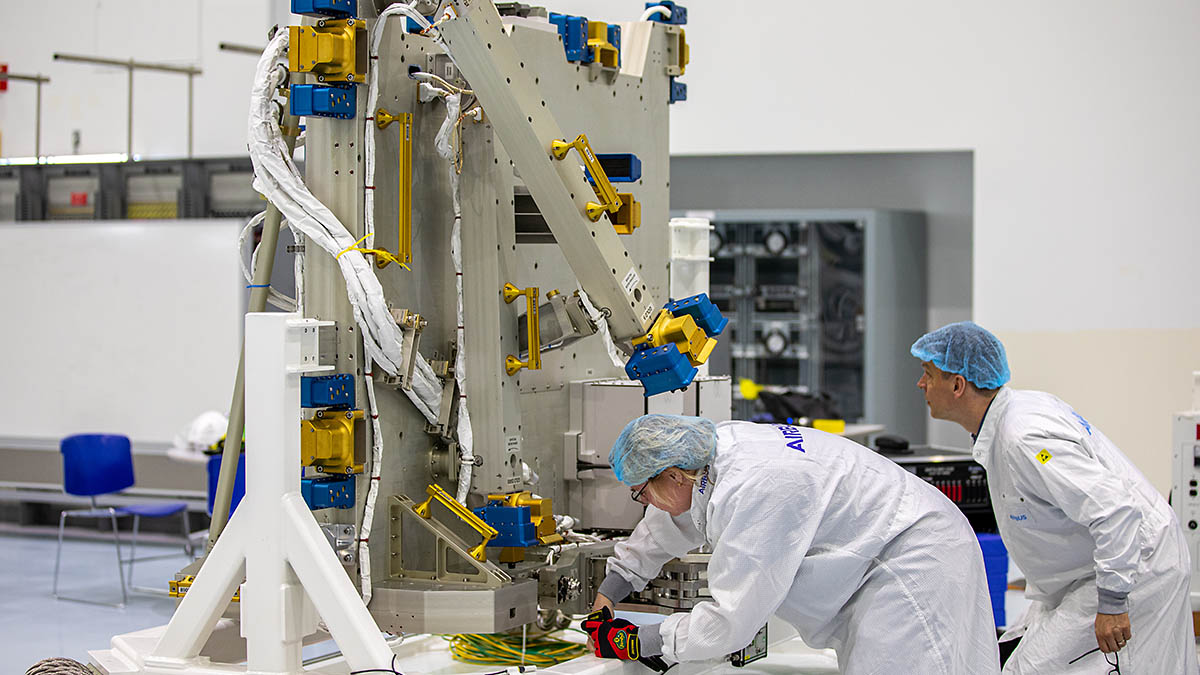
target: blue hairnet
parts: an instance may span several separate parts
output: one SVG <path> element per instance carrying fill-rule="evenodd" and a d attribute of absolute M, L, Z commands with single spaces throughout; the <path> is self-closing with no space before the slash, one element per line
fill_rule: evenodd
<path fill-rule="evenodd" d="M 959 374 L 980 389 L 995 389 L 1007 383 L 1011 377 L 1004 346 L 993 334 L 973 322 L 966 321 L 950 324 L 924 335 L 913 344 L 910 350 L 911 354 L 922 361 L 929 361 L 944 372 Z"/>
<path fill-rule="evenodd" d="M 706 418 L 674 415 L 653 414 L 640 417 L 627 424 L 615 442 L 609 456 L 609 461 L 618 480 L 630 486 L 640 484 L 673 466 L 688 470 L 700 469 L 709 464 L 715 452 L 716 442 L 716 428 L 714 423 Z"/>

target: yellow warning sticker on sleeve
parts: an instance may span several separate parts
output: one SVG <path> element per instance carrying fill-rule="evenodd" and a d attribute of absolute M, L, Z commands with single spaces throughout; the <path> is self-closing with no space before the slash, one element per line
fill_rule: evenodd
<path fill-rule="evenodd" d="M 1043 464 L 1046 464 L 1051 458 L 1052 460 L 1052 455 L 1046 450 L 1044 449 L 1036 455 L 1036 459 Z"/>

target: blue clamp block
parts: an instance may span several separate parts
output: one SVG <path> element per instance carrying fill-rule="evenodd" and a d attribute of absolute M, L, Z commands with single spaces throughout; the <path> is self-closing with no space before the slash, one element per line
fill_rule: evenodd
<path fill-rule="evenodd" d="M 321 408 L 354 409 L 356 401 L 354 376 L 347 374 L 338 374 L 323 376 L 302 376 L 300 385 L 301 393 L 301 408 Z"/>
<path fill-rule="evenodd" d="M 631 153 L 611 153 L 607 154 L 597 153 L 596 157 L 611 182 L 616 183 L 636 182 L 642 178 L 642 163 L 636 155 Z M 589 172 L 587 173 L 588 180 L 594 182 Z"/>
<path fill-rule="evenodd" d="M 679 101 L 687 101 L 687 84 L 680 82 L 675 77 L 671 77 L 670 80 L 669 105 Z"/>
<path fill-rule="evenodd" d="M 314 16 L 346 18 L 357 16 L 357 0 L 291 0 L 291 13 L 303 15 Z"/>
<path fill-rule="evenodd" d="M 722 315 L 718 307 L 713 304 L 705 292 L 697 295 L 667 303 L 664 308 L 676 317 L 685 314 L 692 316 L 698 326 L 710 337 L 714 337 L 720 334 L 730 321 Z"/>
<path fill-rule="evenodd" d="M 301 479 L 301 493 L 302 497 L 311 510 L 330 508 L 353 508 L 355 504 L 355 476 L 346 476 L 344 477 L 318 477 Z"/>
<path fill-rule="evenodd" d="M 587 17 L 550 13 L 550 22 L 557 27 L 568 61 L 577 62 L 584 64 L 592 62 L 593 58 L 588 42 L 589 33 L 588 29 L 589 23 Z"/>
<path fill-rule="evenodd" d="M 498 536 L 488 543 L 488 547 L 529 547 L 537 544 L 536 528 L 531 518 L 529 507 L 513 507 L 493 504 L 474 510 L 475 514 L 499 532 Z"/>
<path fill-rule="evenodd" d="M 648 397 L 665 392 L 684 388 L 691 384 L 698 372 L 697 368 L 693 367 L 685 355 L 672 343 L 658 347 L 642 349 L 635 352 L 626 365 L 626 373 L 630 379 L 642 381 L 644 391 L 644 397 Z"/>
<path fill-rule="evenodd" d="M 674 25 L 683 25 L 687 24 L 687 8 L 676 4 L 673 0 L 662 0 L 655 2 L 646 2 L 644 9 L 648 9 L 657 6 L 662 6 L 668 8 L 671 12 L 671 16 L 668 20 L 660 13 L 654 15 L 651 20 L 656 22 Z"/>
<path fill-rule="evenodd" d="M 618 68 L 621 64 L 621 30 L 619 24 L 609 24 L 607 27 L 607 36 L 608 42 L 618 51 Z"/>
<path fill-rule="evenodd" d="M 304 84 L 293 84 L 290 89 L 289 104 L 291 114 L 297 116 L 308 116 L 329 117 L 341 119 L 353 119 L 356 111 L 356 89 L 352 86 L 335 86 Z"/>

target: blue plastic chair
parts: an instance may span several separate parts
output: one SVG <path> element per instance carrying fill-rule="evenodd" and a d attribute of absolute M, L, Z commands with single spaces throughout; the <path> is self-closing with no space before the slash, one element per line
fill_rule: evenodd
<path fill-rule="evenodd" d="M 59 445 L 63 458 L 64 492 L 73 495 L 90 497 L 91 508 L 61 511 L 53 586 L 54 598 L 121 607 L 128 601 L 125 565 L 128 565 L 128 586 L 132 587 L 133 565 L 136 561 L 162 558 L 168 556 L 153 556 L 136 558 L 136 542 L 141 517 L 164 517 L 181 513 L 186 554 L 191 555 L 190 529 L 186 503 L 171 503 L 135 505 L 120 507 L 100 507 L 95 500 L 97 496 L 118 492 L 132 486 L 135 482 L 130 438 L 120 435 L 94 434 L 81 434 L 64 438 Z M 122 603 L 105 603 L 83 598 L 67 597 L 57 593 L 65 522 L 68 516 L 88 518 L 108 518 L 111 522 L 117 557 L 122 596 Z M 117 518 L 133 515 L 133 525 L 131 550 L 129 559 L 122 558 Z"/>

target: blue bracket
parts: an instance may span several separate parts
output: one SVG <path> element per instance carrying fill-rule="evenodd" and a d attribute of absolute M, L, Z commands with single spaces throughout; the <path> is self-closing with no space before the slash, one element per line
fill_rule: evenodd
<path fill-rule="evenodd" d="M 357 13 L 357 0 L 291 0 L 291 13 L 310 16 L 346 18 L 356 17 Z"/>
<path fill-rule="evenodd" d="M 289 105 L 291 114 L 297 116 L 313 116 L 343 119 L 353 119 L 356 112 L 356 89 L 352 86 L 338 86 L 303 84 L 294 84 L 290 86 Z"/>
<path fill-rule="evenodd" d="M 680 82 L 673 75 L 670 80 L 669 105 L 679 101 L 687 101 L 687 87 L 686 83 Z"/>
<path fill-rule="evenodd" d="M 665 307 L 672 315 L 677 316 L 685 314 L 692 316 L 697 325 L 710 337 L 714 337 L 720 334 L 730 321 L 722 315 L 719 309 L 704 292 L 690 297 L 668 303 Z"/>
<path fill-rule="evenodd" d="M 550 13 L 550 22 L 557 27 L 568 61 L 584 64 L 593 62 L 592 49 L 588 46 L 588 30 L 589 22 L 586 17 L 554 13 Z"/>
<path fill-rule="evenodd" d="M 488 543 L 488 547 L 529 547 L 537 544 L 536 527 L 532 521 L 529 506 L 515 507 L 493 504 L 480 508 L 474 509 L 474 513 L 500 533 Z"/>
<path fill-rule="evenodd" d="M 347 410 L 355 407 L 356 398 L 354 376 L 347 374 L 320 376 L 302 376 L 300 384 L 301 408 L 330 408 Z"/>
<path fill-rule="evenodd" d="M 626 373 L 630 379 L 642 381 L 644 390 L 644 397 L 648 397 L 669 391 L 686 388 L 694 379 L 698 372 L 674 343 L 657 347 L 643 348 L 635 352 L 626 365 Z"/>
<path fill-rule="evenodd" d="M 596 153 L 596 157 L 610 181 L 614 183 L 623 183 L 636 182 L 642 178 L 642 163 L 636 155 L 631 153 Z M 594 182 L 589 171 L 587 175 L 588 180 Z"/>
<path fill-rule="evenodd" d="M 355 476 L 346 476 L 344 477 L 318 477 L 301 479 L 301 493 L 302 497 L 311 510 L 330 508 L 353 508 L 355 504 Z"/>
<path fill-rule="evenodd" d="M 687 8 L 676 4 L 673 0 L 662 0 L 655 2 L 646 2 L 644 9 L 648 9 L 657 6 L 662 6 L 671 10 L 671 15 L 670 19 L 665 19 L 661 13 L 654 15 L 651 20 L 656 22 L 674 25 L 683 25 L 687 24 Z"/>

